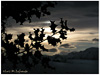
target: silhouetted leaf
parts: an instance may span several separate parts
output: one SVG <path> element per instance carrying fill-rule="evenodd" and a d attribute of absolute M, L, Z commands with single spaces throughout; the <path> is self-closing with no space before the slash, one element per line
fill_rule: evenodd
<path fill-rule="evenodd" d="M 65 30 L 64 32 L 62 28 L 59 32 L 60 34 L 60 38 L 64 39 L 63 40 L 67 38 L 65 35 L 67 35 L 66 31 Z"/>
<path fill-rule="evenodd" d="M 12 34 L 5 34 L 5 39 L 8 44 L 8 40 L 11 40 L 12 38 Z"/>
<path fill-rule="evenodd" d="M 14 42 L 22 47 L 24 47 L 25 38 L 24 40 L 24 38 L 25 34 L 23 33 L 19 35 L 17 35 L 17 38 Z"/>
<path fill-rule="evenodd" d="M 70 30 L 71 32 L 75 31 L 75 28 L 71 28 Z"/>
<path fill-rule="evenodd" d="M 56 21 L 50 21 L 51 23 L 50 27 L 54 35 L 56 31 L 55 27 L 56 29 L 57 25 L 53 23 Z"/>
<path fill-rule="evenodd" d="M 34 38 L 32 36 L 31 32 L 29 32 L 29 36 L 30 40 L 34 40 Z"/>
<path fill-rule="evenodd" d="M 53 45 L 54 46 L 58 45 L 56 44 L 60 42 L 61 44 L 61 40 L 59 39 L 53 38 L 55 37 L 48 36 L 47 39 L 49 44 Z"/>

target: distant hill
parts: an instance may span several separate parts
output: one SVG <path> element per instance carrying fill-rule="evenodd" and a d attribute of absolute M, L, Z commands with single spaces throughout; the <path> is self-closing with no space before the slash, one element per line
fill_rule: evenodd
<path fill-rule="evenodd" d="M 94 60 L 98 60 L 99 56 L 99 48 L 95 47 L 89 47 L 91 48 L 87 48 L 86 50 L 78 52 L 72 52 L 66 55 L 55 55 L 51 57 L 52 60 L 57 61 L 64 61 L 62 62 L 67 61 L 67 59 L 87 59 Z"/>
<path fill-rule="evenodd" d="M 97 60 L 99 56 L 98 57 L 99 53 L 99 48 L 95 47 L 90 47 L 92 48 L 87 48 L 86 50 L 78 52 L 73 52 L 69 53 L 66 57 L 68 58 L 75 59 L 92 59 Z"/>

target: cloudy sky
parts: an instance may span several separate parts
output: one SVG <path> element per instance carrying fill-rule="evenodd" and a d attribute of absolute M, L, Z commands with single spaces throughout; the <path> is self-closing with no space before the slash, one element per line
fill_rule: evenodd
<path fill-rule="evenodd" d="M 73 27 L 77 30 L 74 32 L 68 32 L 67 38 L 68 36 L 67 40 L 63 40 L 61 45 L 59 44 L 55 47 L 48 45 L 46 41 L 42 44 L 46 45 L 44 46 L 50 49 L 48 53 L 47 52 L 43 52 L 43 54 L 47 54 L 49 55 L 66 53 L 67 54 L 68 52 L 77 51 L 85 50 L 86 48 L 93 47 L 98 47 L 99 32 L 98 17 L 99 19 L 98 14 L 98 6 L 99 8 L 98 3 L 100 2 L 96 1 L 79 1 L 81 2 L 77 1 L 59 1 L 55 7 L 56 8 L 49 8 L 50 12 L 51 10 L 51 15 L 49 16 L 41 17 L 41 19 L 39 19 L 34 16 L 32 17 L 32 21 L 33 22 L 29 23 L 26 21 L 21 27 L 20 23 L 18 23 L 16 24 L 15 20 L 14 20 L 10 17 L 7 21 L 7 33 L 12 33 L 14 35 L 13 38 L 14 39 L 15 39 L 17 34 L 24 33 L 26 34 L 26 40 L 28 40 L 28 33 L 31 32 L 33 33 L 33 28 L 37 28 L 44 27 L 45 29 L 46 36 L 51 34 L 50 27 L 49 29 L 50 24 L 50 20 L 54 20 L 57 25 L 59 26 L 57 28 L 59 31 L 60 27 L 60 18 L 63 18 L 64 20 L 68 20 L 68 25 L 69 27 Z M 58 35 L 54 36 L 57 38 L 60 36 Z"/>

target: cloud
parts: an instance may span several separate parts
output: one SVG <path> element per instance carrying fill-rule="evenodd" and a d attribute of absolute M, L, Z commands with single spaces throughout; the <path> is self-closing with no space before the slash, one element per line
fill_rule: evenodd
<path fill-rule="evenodd" d="M 87 14 L 84 16 L 91 17 L 98 17 L 98 14 Z"/>
<path fill-rule="evenodd" d="M 98 1 L 59 1 L 56 3 L 58 3 L 53 10 L 51 7 L 50 12 L 51 10 L 51 15 L 49 16 L 45 16 L 40 18 L 42 19 L 39 19 L 34 16 L 32 18 L 32 23 L 30 23 L 27 21 L 25 22 L 23 26 L 30 27 L 34 27 L 38 26 L 39 27 L 43 27 L 47 26 L 47 27 L 51 25 L 49 24 L 45 23 L 45 21 L 54 20 L 58 21 L 59 19 L 59 22 L 61 17 L 65 19 L 68 19 L 68 25 L 69 23 L 70 27 L 73 27 L 78 30 L 78 29 L 82 29 L 89 28 L 87 29 L 91 28 L 94 29 L 98 28 L 98 16 L 97 18 L 98 14 Z M 19 26 L 19 24 L 16 24 L 14 20 L 11 18 L 10 17 L 8 21 L 9 23 L 7 24 L 14 26 Z"/>
<path fill-rule="evenodd" d="M 75 46 L 73 45 L 68 44 L 64 44 L 59 47 L 66 48 L 75 48 Z"/>
<path fill-rule="evenodd" d="M 63 7 L 63 5 L 71 8 L 74 7 L 75 8 L 79 8 L 84 7 L 82 8 L 86 7 L 97 6 L 98 5 L 98 1 L 93 2 L 95 1 L 68 1 L 60 2 L 62 1 L 58 2 L 59 5 L 60 3 Z"/>
<path fill-rule="evenodd" d="M 27 42 L 29 42 L 29 40 L 24 41 Z"/>
<path fill-rule="evenodd" d="M 53 48 L 48 50 L 50 51 L 48 52 L 57 52 L 57 49 Z"/>
<path fill-rule="evenodd" d="M 96 33 L 91 33 L 93 32 L 89 33 L 90 34 L 98 34 Z"/>
<path fill-rule="evenodd" d="M 61 50 L 60 55 L 66 55 L 71 51 L 62 51 Z"/>
<path fill-rule="evenodd" d="M 80 41 L 90 41 L 88 40 L 77 40 Z"/>
<path fill-rule="evenodd" d="M 91 40 L 97 42 L 100 40 L 96 38 L 95 38 Z"/>

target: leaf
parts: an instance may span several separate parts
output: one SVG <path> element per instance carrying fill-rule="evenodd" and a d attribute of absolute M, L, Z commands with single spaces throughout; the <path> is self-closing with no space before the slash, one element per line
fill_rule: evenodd
<path fill-rule="evenodd" d="M 17 39 L 13 42 L 15 42 L 15 44 L 19 44 L 19 41 Z"/>
<path fill-rule="evenodd" d="M 61 40 L 59 39 L 53 38 L 55 37 L 48 36 L 47 39 L 49 44 L 53 45 L 54 46 L 58 45 L 56 44 L 60 42 L 61 44 Z"/>
<path fill-rule="evenodd" d="M 21 47 L 25 47 L 24 46 L 25 39 L 24 38 L 25 34 L 23 33 L 19 35 L 17 35 L 17 39 L 16 43 L 18 43 Z"/>
<path fill-rule="evenodd" d="M 63 40 L 67 38 L 65 35 L 67 35 L 66 31 L 65 30 L 64 32 L 62 28 L 59 32 L 60 34 L 60 38 L 64 39 Z"/>
<path fill-rule="evenodd" d="M 5 34 L 5 37 L 6 43 L 7 41 L 12 39 L 12 34 Z"/>
<path fill-rule="evenodd" d="M 31 32 L 29 32 L 29 36 L 30 40 L 34 40 L 34 38 L 32 36 Z"/>
<path fill-rule="evenodd" d="M 54 35 L 56 31 L 55 27 L 56 29 L 57 25 L 53 23 L 56 21 L 49 21 L 51 22 L 51 26 L 50 27 Z"/>
<path fill-rule="evenodd" d="M 72 32 L 76 30 L 73 28 L 69 30 Z"/>
<path fill-rule="evenodd" d="M 8 40 L 11 40 L 12 38 L 12 34 L 8 34 L 7 36 Z"/>

